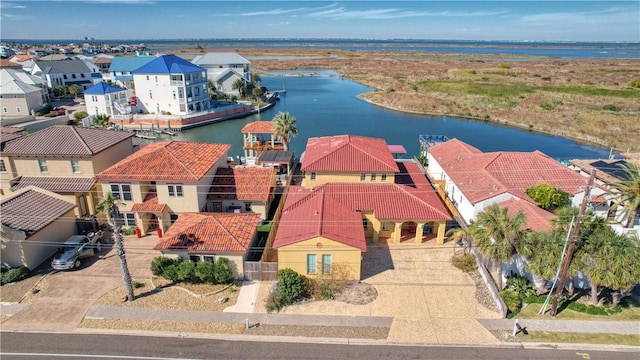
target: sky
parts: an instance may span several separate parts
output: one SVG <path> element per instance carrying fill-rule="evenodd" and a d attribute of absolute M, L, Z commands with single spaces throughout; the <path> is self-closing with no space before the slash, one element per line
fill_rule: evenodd
<path fill-rule="evenodd" d="M 19 0 L 0 0 L 0 40 L 29 39 L 52 40 L 93 38 L 97 40 L 259 38 L 267 39 L 290 38 L 428 39 L 444 40 L 580 41 L 640 41 L 640 1 L 440 1 L 277 1 L 175 1 L 153 0 L 57 0 L 41 1 Z"/>

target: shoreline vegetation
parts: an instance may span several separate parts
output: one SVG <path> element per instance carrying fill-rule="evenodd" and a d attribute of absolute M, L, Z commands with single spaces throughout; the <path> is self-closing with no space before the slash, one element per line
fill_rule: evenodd
<path fill-rule="evenodd" d="M 366 50 L 358 51 L 300 47 L 284 49 L 252 48 L 234 50 L 244 57 L 260 57 L 251 60 L 252 69 L 257 72 L 308 70 L 318 69 L 335 71 L 343 78 L 355 81 L 373 90 L 360 94 L 360 98 L 375 105 L 396 111 L 435 116 L 448 116 L 492 123 L 575 140 L 581 143 L 608 148 L 621 152 L 640 152 L 640 88 L 629 86 L 632 81 L 640 78 L 640 59 L 565 59 L 515 55 L 447 53 L 426 53 Z M 178 49 L 174 53 L 182 55 L 205 53 L 216 49 Z"/>

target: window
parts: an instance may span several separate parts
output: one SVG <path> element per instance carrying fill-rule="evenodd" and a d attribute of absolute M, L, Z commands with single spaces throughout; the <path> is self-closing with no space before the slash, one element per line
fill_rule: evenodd
<path fill-rule="evenodd" d="M 215 257 L 210 255 L 203 255 L 203 261 L 206 261 L 211 263 L 215 263 Z"/>
<path fill-rule="evenodd" d="M 201 260 L 199 255 L 190 255 L 190 260 L 194 262 L 195 263 L 199 262 Z"/>
<path fill-rule="evenodd" d="M 78 160 L 71 160 L 71 165 L 73 173 L 80 173 L 80 165 Z"/>
<path fill-rule="evenodd" d="M 178 214 L 170 214 L 170 222 L 171 224 L 175 223 L 175 222 L 178 218 Z"/>
<path fill-rule="evenodd" d="M 363 218 L 362 221 L 364 230 L 367 231 L 368 229 L 368 220 L 365 218 Z"/>
<path fill-rule="evenodd" d="M 147 74 L 146 78 L 147 82 L 149 80 L 149 76 Z"/>
<path fill-rule="evenodd" d="M 39 159 L 38 162 L 40 170 L 40 172 L 48 172 L 48 168 L 46 160 L 42 159 Z"/>
<path fill-rule="evenodd" d="M 158 80 L 158 78 L 156 75 L 155 77 L 155 81 L 157 84 Z"/>
<path fill-rule="evenodd" d="M 86 199 L 84 195 L 82 195 L 78 197 L 78 202 L 80 209 L 80 215 L 83 217 L 88 215 Z"/>
<path fill-rule="evenodd" d="M 3 107 L 3 112 L 5 113 L 9 112 L 8 111 L 7 107 Z"/>
<path fill-rule="evenodd" d="M 317 272 L 317 263 L 316 254 L 307 254 L 307 274 L 316 274 Z"/>
<path fill-rule="evenodd" d="M 72 74 L 72 78 L 75 79 L 76 79 L 76 74 Z"/>
<path fill-rule="evenodd" d="M 376 179 L 376 175 L 377 174 L 373 173 L 371 175 L 371 181 L 375 181 Z"/>
<path fill-rule="evenodd" d="M 250 212 L 252 211 L 251 207 L 251 203 L 245 203 L 245 211 Z"/>
<path fill-rule="evenodd" d="M 387 178 L 387 174 L 386 173 L 382 173 L 384 174 L 381 174 L 381 180 L 382 182 L 386 182 Z"/>
<path fill-rule="evenodd" d="M 123 200 L 132 200 L 132 198 L 131 189 L 129 184 L 122 184 L 121 186 L 122 190 Z"/>
<path fill-rule="evenodd" d="M 149 90 L 149 95 L 150 99 L 154 99 L 153 98 L 152 90 Z"/>
<path fill-rule="evenodd" d="M 83 73 L 79 75 L 82 77 L 80 78 L 85 78 L 85 74 Z"/>
<path fill-rule="evenodd" d="M 365 173 L 361 173 L 360 177 L 360 181 L 365 181 L 366 179 L 366 175 Z"/>
<path fill-rule="evenodd" d="M 4 160 L 0 160 L 0 171 L 4 172 L 7 171 L 6 168 Z"/>
<path fill-rule="evenodd" d="M 63 74 L 63 78 L 66 79 L 67 79 L 67 75 L 65 74 Z"/>
<path fill-rule="evenodd" d="M 21 111 L 20 107 L 16 107 L 16 112 L 18 113 L 22 112 Z"/>
<path fill-rule="evenodd" d="M 383 221 L 382 224 L 382 230 L 390 230 L 390 222 L 388 221 Z"/>
<path fill-rule="evenodd" d="M 135 215 L 134 213 L 126 213 L 125 216 L 125 225 L 128 226 L 136 226 Z"/>
<path fill-rule="evenodd" d="M 333 255 L 327 254 L 323 254 L 322 257 L 322 273 L 325 274 L 331 274 L 332 256 Z"/>
<path fill-rule="evenodd" d="M 179 197 L 183 197 L 183 189 L 182 185 L 168 185 L 168 192 L 170 197 L 174 197 L 175 196 Z"/>
<path fill-rule="evenodd" d="M 316 173 L 314 172 L 312 172 L 310 176 L 311 181 L 312 180 L 316 180 Z"/>
<path fill-rule="evenodd" d="M 132 200 L 131 188 L 129 184 L 111 184 L 110 186 L 113 197 L 116 200 Z"/>

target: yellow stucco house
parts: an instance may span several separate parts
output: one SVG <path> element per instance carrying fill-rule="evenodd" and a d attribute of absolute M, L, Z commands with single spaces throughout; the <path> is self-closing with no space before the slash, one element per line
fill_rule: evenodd
<path fill-rule="evenodd" d="M 391 241 L 395 243 L 410 239 L 418 243 L 431 239 L 442 245 L 447 221 L 453 219 L 417 163 L 411 160 L 395 160 L 384 139 L 345 135 L 309 139 L 302 160 L 301 168 L 304 173 L 303 185 L 289 188 L 273 245 L 278 253 L 278 269 L 291 268 L 300 273 L 312 276 L 332 274 L 332 264 L 340 264 L 341 269 L 349 268 L 350 278 L 359 279 L 361 253 L 366 250 L 367 241 L 376 242 Z"/>

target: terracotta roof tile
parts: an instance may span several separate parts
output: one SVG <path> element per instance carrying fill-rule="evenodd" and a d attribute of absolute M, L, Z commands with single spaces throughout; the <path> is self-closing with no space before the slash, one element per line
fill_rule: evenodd
<path fill-rule="evenodd" d="M 259 219 L 259 214 L 243 213 L 239 214 L 233 213 L 181 213 L 178 218 L 156 245 L 154 250 L 181 250 L 191 253 L 209 254 L 224 253 L 234 253 L 243 254 L 248 251 L 255 234 Z"/>
<path fill-rule="evenodd" d="M 500 152 L 484 153 L 456 139 L 429 148 L 429 152 L 462 192 L 473 204 L 503 193 L 511 193 L 521 198 L 531 199 L 524 193 L 526 189 L 539 184 L 546 183 L 572 194 L 582 192 L 586 188 L 587 182 L 585 178 L 574 171 L 538 151 L 529 153 L 519 152 Z"/>
<path fill-rule="evenodd" d="M 241 133 L 246 134 L 250 133 L 259 134 L 272 134 L 274 133 L 273 129 L 274 125 L 274 121 L 257 121 L 247 124 L 241 129 Z"/>
<path fill-rule="evenodd" d="M 80 128 L 72 126 L 62 125 L 48 127 L 27 135 L 6 144 L 3 153 L 7 156 L 42 156 L 53 157 L 58 156 L 63 157 L 68 156 L 89 158 L 98 153 L 114 145 L 133 137 L 133 133 L 92 128 Z"/>
<path fill-rule="evenodd" d="M 221 158 L 226 159 L 230 144 L 218 144 L 175 141 L 151 143 L 95 176 L 98 180 L 117 181 L 165 181 L 198 182 L 218 163 Z"/>
<path fill-rule="evenodd" d="M 131 211 L 134 212 L 147 212 L 162 213 L 166 207 L 166 204 L 159 204 L 157 197 L 157 192 L 153 191 L 149 191 L 145 197 L 142 203 L 137 203 L 133 204 Z"/>
<path fill-rule="evenodd" d="M 69 211 L 75 208 L 75 204 L 65 200 L 47 194 L 36 190 L 27 190 L 9 198 L 3 199 L 0 203 L 0 212 L 2 215 L 2 224 L 11 228 L 21 230 L 25 232 L 29 235 L 43 228 L 65 214 Z"/>
<path fill-rule="evenodd" d="M 35 186 L 50 191 L 58 193 L 65 192 L 88 192 L 92 190 L 96 182 L 95 178 L 91 177 L 28 177 L 24 176 L 19 179 L 17 183 L 11 187 L 11 191 L 15 191 L 30 186 Z"/>
<path fill-rule="evenodd" d="M 538 206 L 526 200 L 521 200 L 513 198 L 497 204 L 502 208 L 507 208 L 508 215 L 512 217 L 520 211 L 523 212 L 527 220 L 526 227 L 533 231 L 545 231 L 551 229 L 551 220 L 555 215 L 538 207 Z"/>
<path fill-rule="evenodd" d="M 208 198 L 211 199 L 231 199 L 245 201 L 259 201 L 266 202 L 271 194 L 275 178 L 275 168 L 245 167 L 234 167 L 232 168 L 219 168 L 215 174 Z"/>
<path fill-rule="evenodd" d="M 397 173 L 399 170 L 392 156 L 384 139 L 373 138 L 349 135 L 309 138 L 308 140 L 301 167 L 301 171 L 320 171 L 353 172 Z"/>

